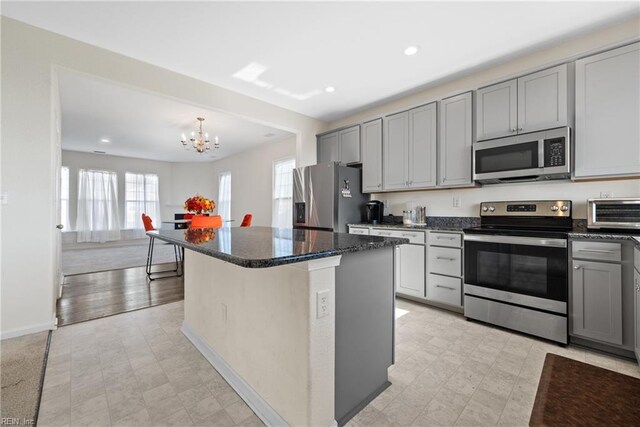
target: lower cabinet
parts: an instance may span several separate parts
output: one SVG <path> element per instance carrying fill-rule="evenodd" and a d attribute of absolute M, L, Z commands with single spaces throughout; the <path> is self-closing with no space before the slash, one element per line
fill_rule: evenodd
<path fill-rule="evenodd" d="M 635 253 L 634 285 L 634 347 L 636 358 L 640 365 L 640 249 L 635 248 Z"/>
<path fill-rule="evenodd" d="M 404 244 L 406 245 L 399 245 L 396 249 L 396 264 L 395 268 L 396 286 L 396 292 L 412 296 L 425 298 L 425 245 Z"/>
<path fill-rule="evenodd" d="M 573 264 L 572 299 L 572 334 L 576 336 L 595 340 L 614 345 L 623 345 L 622 285 L 622 270 L 620 264 L 580 260 L 574 259 Z"/>
<path fill-rule="evenodd" d="M 436 274 L 429 274 L 427 285 L 427 299 L 431 301 L 454 306 L 462 306 L 462 281 L 460 278 L 443 276 Z"/>
<path fill-rule="evenodd" d="M 427 301 L 459 308 L 463 306 L 462 287 L 462 267 L 463 263 L 462 252 L 462 234 L 450 232 L 437 232 L 433 231 L 429 233 L 428 245 L 428 271 L 426 295 Z"/>

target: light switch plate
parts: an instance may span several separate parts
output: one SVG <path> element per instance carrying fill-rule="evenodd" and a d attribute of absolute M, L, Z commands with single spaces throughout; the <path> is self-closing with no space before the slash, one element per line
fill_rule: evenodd
<path fill-rule="evenodd" d="M 7 205 L 8 203 L 8 194 L 6 191 L 2 191 L 1 193 L 0 191 L 0 205 Z"/>
<path fill-rule="evenodd" d="M 601 191 L 600 193 L 600 197 L 603 198 L 611 198 L 612 196 L 612 192 L 610 191 Z"/>

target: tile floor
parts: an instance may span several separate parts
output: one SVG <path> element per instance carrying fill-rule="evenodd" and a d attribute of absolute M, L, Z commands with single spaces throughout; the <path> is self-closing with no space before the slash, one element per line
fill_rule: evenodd
<path fill-rule="evenodd" d="M 184 303 L 179 302 L 60 328 L 53 333 L 39 418 L 39 426 L 73 425 L 138 426 L 149 425 L 208 426 L 261 425 L 260 420 L 180 332 Z M 355 427 L 396 425 L 431 426 L 458 425 L 470 426 L 491 425 L 526 426 L 536 393 L 538 380 L 546 352 L 552 352 L 638 377 L 640 370 L 635 363 L 601 355 L 572 347 L 565 348 L 542 341 L 465 320 L 460 315 L 398 299 L 398 307 L 409 311 L 397 320 L 396 361 L 389 374 L 392 385 L 353 419 L 348 425 Z"/>

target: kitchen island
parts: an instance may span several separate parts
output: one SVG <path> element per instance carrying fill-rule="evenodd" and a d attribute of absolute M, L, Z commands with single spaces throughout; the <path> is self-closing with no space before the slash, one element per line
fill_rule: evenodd
<path fill-rule="evenodd" d="M 394 333 L 394 248 L 408 240 L 318 231 L 251 227 L 214 229 L 160 230 L 148 233 L 158 239 L 181 246 L 184 250 L 185 295 L 183 332 L 198 349 L 267 425 L 320 426 L 343 425 L 388 386 L 387 369 L 393 363 Z"/>

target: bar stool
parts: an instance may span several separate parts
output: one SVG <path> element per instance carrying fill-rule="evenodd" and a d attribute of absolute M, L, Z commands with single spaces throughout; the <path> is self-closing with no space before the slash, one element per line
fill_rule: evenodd
<path fill-rule="evenodd" d="M 176 268 L 172 270 L 163 270 L 152 272 L 152 265 L 155 237 L 149 235 L 150 240 L 149 243 L 146 267 L 147 276 L 149 281 L 166 278 L 175 277 L 181 277 L 183 273 L 183 269 L 181 268 L 182 260 L 181 252 L 177 245 L 173 244 L 176 266 Z M 157 230 L 153 226 L 151 218 L 144 213 L 142 213 L 142 221 L 144 226 L 145 232 Z M 164 274 L 166 273 L 176 273 L 174 274 Z M 159 274 L 161 276 L 153 276 Z"/>

